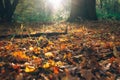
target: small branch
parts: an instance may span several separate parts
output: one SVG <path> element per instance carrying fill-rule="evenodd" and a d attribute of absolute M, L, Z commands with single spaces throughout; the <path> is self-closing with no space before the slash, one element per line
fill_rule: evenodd
<path fill-rule="evenodd" d="M 68 33 L 65 32 L 61 33 L 55 32 L 51 33 L 39 33 L 33 34 L 27 35 L 29 34 L 19 35 L 15 35 L 14 38 L 21 38 L 22 35 L 22 38 L 26 38 L 31 36 L 32 37 L 38 37 L 42 35 L 45 35 L 49 37 L 50 36 L 51 36 L 64 35 Z M 10 38 L 13 37 L 14 34 L 9 34 L 11 35 L 2 35 L 1 34 L 0 39 Z"/>

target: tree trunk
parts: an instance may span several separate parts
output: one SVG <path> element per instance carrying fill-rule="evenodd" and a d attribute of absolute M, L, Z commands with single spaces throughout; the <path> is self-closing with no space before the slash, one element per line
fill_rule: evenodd
<path fill-rule="evenodd" d="M 89 0 L 85 2 L 87 2 L 86 6 L 87 4 L 87 15 L 85 16 L 89 16 L 86 18 L 89 20 L 97 20 L 96 11 L 96 0 Z"/>
<path fill-rule="evenodd" d="M 1 21 L 6 22 L 11 22 L 12 21 L 12 17 L 13 15 L 19 0 L 14 0 L 12 4 L 10 0 L 0 0 L 0 15 Z"/>
<path fill-rule="evenodd" d="M 0 20 L 1 22 L 4 16 L 4 7 L 3 2 L 4 1 L 0 0 Z"/>
<path fill-rule="evenodd" d="M 71 11 L 70 16 L 68 20 L 69 21 L 74 21 L 87 20 L 96 20 L 97 19 L 96 14 L 96 1 L 94 0 L 72 0 L 71 5 Z"/>
<path fill-rule="evenodd" d="M 103 7 L 103 0 L 100 0 L 100 9 L 104 8 Z"/>
<path fill-rule="evenodd" d="M 119 1 L 117 0 L 114 1 L 113 10 L 114 14 L 118 13 L 118 8 L 119 10 L 118 4 L 119 6 Z"/>

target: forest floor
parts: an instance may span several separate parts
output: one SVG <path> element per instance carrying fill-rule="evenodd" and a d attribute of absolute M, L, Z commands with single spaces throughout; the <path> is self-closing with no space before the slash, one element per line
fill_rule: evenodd
<path fill-rule="evenodd" d="M 89 21 L 91 22 L 73 23 L 67 23 L 47 24 L 35 23 L 21 24 L 7 25 L 9 24 L 0 25 L 0 80 L 120 80 L 120 22 L 116 21 Z M 42 34 L 38 36 L 38 34 L 36 38 L 37 33 L 42 33 Z M 53 35 L 49 35 L 49 34 L 53 33 Z M 17 38 L 16 35 L 20 35 Z M 29 35 L 24 37 L 23 38 L 24 35 Z M 64 34 L 59 34 L 59 33 L 63 33 Z M 30 36 L 33 35 L 34 33 L 34 36 Z"/>

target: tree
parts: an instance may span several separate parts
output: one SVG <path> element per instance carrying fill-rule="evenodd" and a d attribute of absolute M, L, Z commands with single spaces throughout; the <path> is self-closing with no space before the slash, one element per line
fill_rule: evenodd
<path fill-rule="evenodd" d="M 71 3 L 71 11 L 70 16 L 68 20 L 69 21 L 83 20 L 97 20 L 96 11 L 96 0 L 72 0 Z"/>
<path fill-rule="evenodd" d="M 13 15 L 19 0 L 0 0 L 0 19 L 1 21 L 10 22 L 12 21 L 12 17 Z"/>

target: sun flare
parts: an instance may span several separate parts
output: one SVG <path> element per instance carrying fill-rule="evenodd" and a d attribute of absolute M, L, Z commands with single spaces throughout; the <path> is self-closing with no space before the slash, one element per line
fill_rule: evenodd
<path fill-rule="evenodd" d="M 62 0 L 49 0 L 49 3 L 54 7 L 52 8 L 56 9 L 60 8 L 62 4 Z"/>

